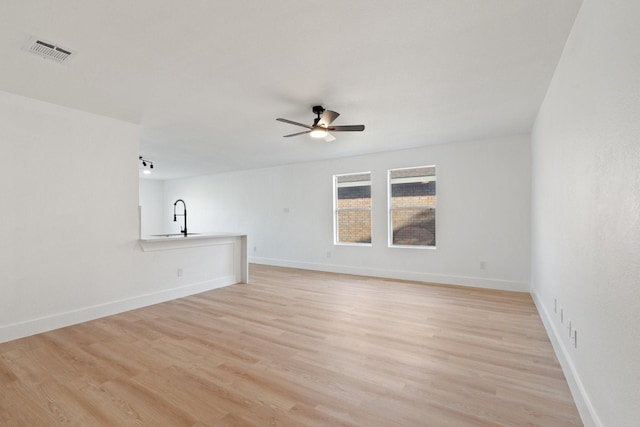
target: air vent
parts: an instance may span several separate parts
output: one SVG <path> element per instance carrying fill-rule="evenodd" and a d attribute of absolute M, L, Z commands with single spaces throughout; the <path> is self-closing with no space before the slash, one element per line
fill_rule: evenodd
<path fill-rule="evenodd" d="M 27 44 L 23 50 L 33 53 L 42 57 L 48 59 L 61 63 L 66 62 L 74 52 L 66 48 L 63 48 L 54 44 L 40 39 L 32 38 Z"/>

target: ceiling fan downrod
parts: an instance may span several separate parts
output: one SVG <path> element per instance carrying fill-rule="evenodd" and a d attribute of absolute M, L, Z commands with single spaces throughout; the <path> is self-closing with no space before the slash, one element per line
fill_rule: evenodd
<path fill-rule="evenodd" d="M 314 119 L 314 123 L 313 126 L 316 127 L 321 118 L 322 114 L 326 111 L 325 110 L 321 105 L 317 105 L 312 107 L 312 112 L 317 115 L 317 118 Z"/>

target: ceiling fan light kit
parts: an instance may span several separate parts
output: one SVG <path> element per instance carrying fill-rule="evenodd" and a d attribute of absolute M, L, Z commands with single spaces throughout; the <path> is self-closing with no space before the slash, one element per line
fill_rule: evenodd
<path fill-rule="evenodd" d="M 312 112 L 317 115 L 312 125 L 308 125 L 282 118 L 277 118 L 276 120 L 309 129 L 306 131 L 299 132 L 292 134 L 286 135 L 283 137 L 290 137 L 309 133 L 312 138 L 323 138 L 329 142 L 337 139 L 328 132 L 355 131 L 363 131 L 365 127 L 364 125 L 353 125 L 331 126 L 331 123 L 340 115 L 337 112 L 329 110 L 325 110 L 323 106 L 312 106 Z"/>
<path fill-rule="evenodd" d="M 328 131 L 324 129 L 320 129 L 316 128 L 310 132 L 310 136 L 314 138 L 322 138 L 327 136 L 328 135 Z"/>

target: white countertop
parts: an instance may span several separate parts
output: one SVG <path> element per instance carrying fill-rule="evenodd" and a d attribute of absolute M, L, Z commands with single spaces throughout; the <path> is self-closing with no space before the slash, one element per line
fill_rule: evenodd
<path fill-rule="evenodd" d="M 180 241 L 189 240 L 200 240 L 204 239 L 236 237 L 243 237 L 247 235 L 243 233 L 225 232 L 206 232 L 204 233 L 189 233 L 185 237 L 182 233 L 168 234 L 163 234 L 143 236 L 140 239 L 141 242 L 148 242 L 169 241 L 176 240 Z"/>

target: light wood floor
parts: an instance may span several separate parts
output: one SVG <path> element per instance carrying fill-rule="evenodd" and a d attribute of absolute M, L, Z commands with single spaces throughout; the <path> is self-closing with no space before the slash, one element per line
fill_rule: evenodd
<path fill-rule="evenodd" d="M 168 426 L 219 427 L 238 426 L 452 426 L 540 426 L 557 427 L 582 425 L 567 385 L 530 296 L 525 294 L 442 286 L 251 265 L 251 285 L 240 284 L 7 343 L 0 344 L 0 426 L 14 426 Z"/>

